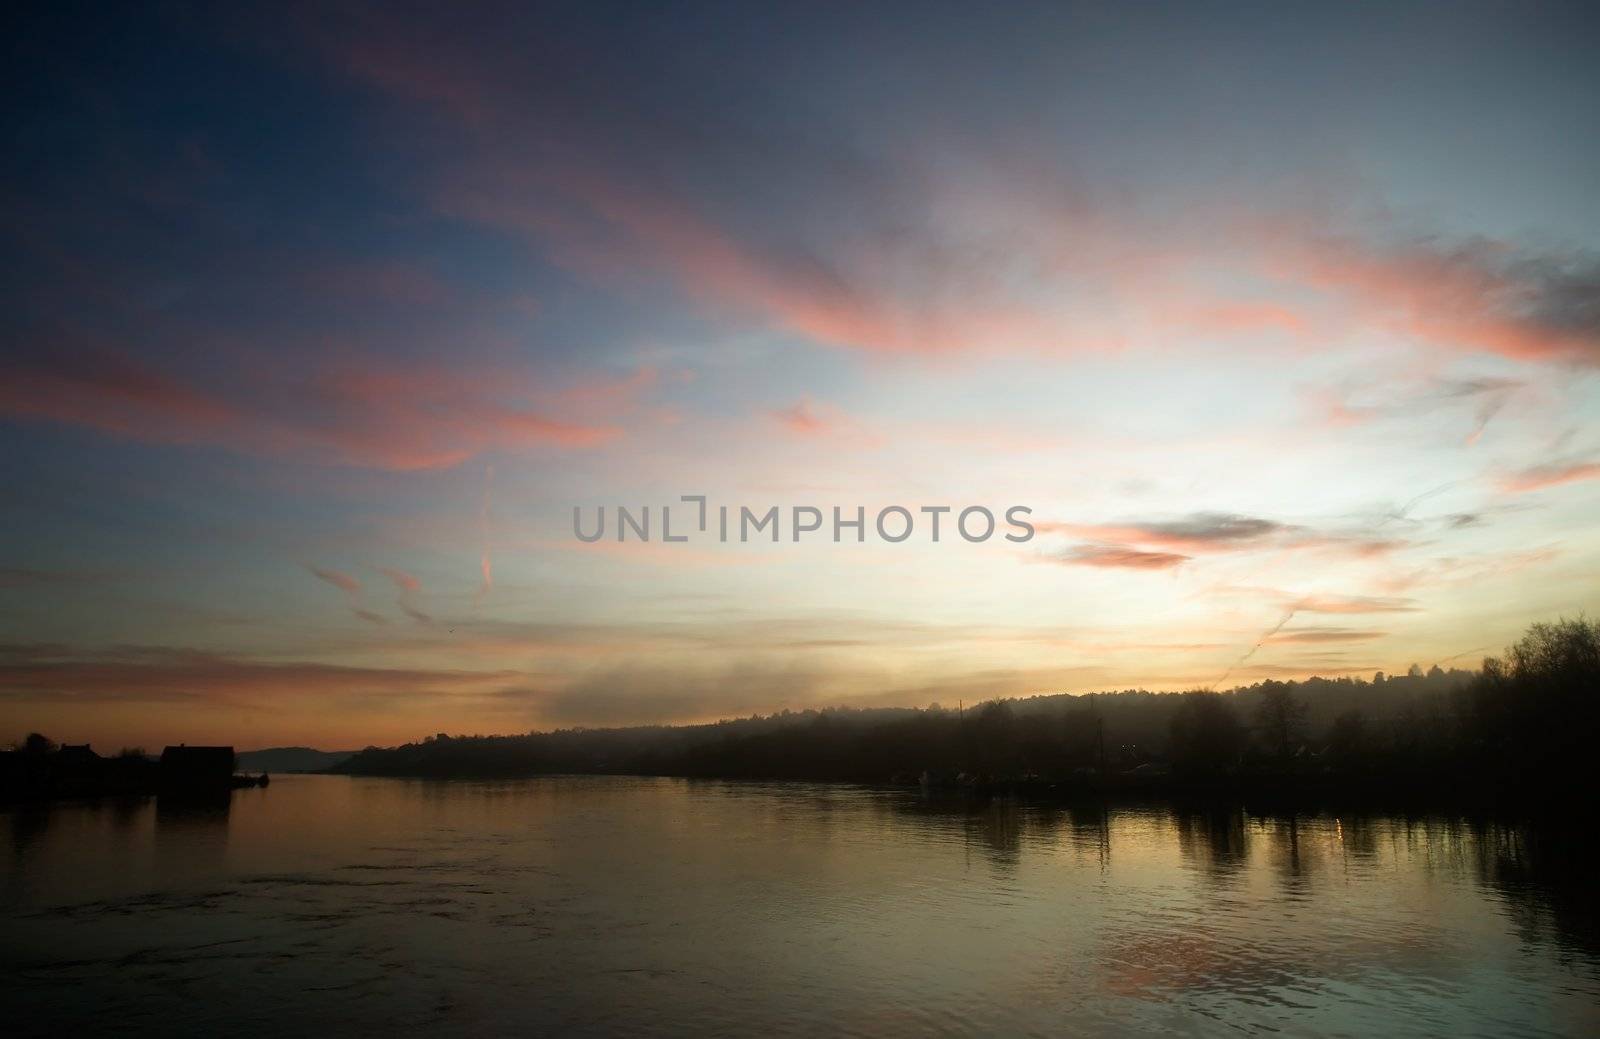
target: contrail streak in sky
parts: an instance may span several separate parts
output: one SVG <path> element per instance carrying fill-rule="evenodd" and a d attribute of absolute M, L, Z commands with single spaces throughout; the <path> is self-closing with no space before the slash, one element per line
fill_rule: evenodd
<path fill-rule="evenodd" d="M 480 563 L 482 581 L 479 591 L 480 597 L 488 594 L 493 589 L 493 572 L 490 551 L 490 513 L 492 502 L 492 485 L 495 467 L 491 464 L 486 466 L 484 486 L 479 515 L 480 529 L 482 544 Z"/>
<path fill-rule="evenodd" d="M 1242 666 L 1269 640 L 1280 631 L 1297 614 L 1301 604 L 1295 603 L 1285 614 L 1275 626 L 1263 633 L 1250 649 L 1239 658 L 1213 685 L 1219 685 L 1230 677 L 1232 673 Z"/>

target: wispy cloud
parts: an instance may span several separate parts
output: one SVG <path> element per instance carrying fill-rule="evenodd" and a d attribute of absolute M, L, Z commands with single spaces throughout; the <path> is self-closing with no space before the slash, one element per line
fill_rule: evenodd
<path fill-rule="evenodd" d="M 1498 480 L 1501 490 L 1512 493 L 1529 493 L 1559 486 L 1600 478 L 1600 461 L 1586 460 L 1569 460 L 1538 465 L 1505 475 Z"/>
<path fill-rule="evenodd" d="M 340 590 L 349 596 L 354 597 L 360 593 L 363 583 L 355 576 L 346 572 L 314 566 L 306 567 L 314 576 Z"/>
<path fill-rule="evenodd" d="M 1298 599 L 1294 603 L 1295 609 L 1300 612 L 1332 614 L 1356 614 L 1417 612 L 1420 608 L 1414 599 L 1398 597 L 1342 596 L 1314 595 Z"/>
<path fill-rule="evenodd" d="M 1137 520 L 1118 523 L 1082 524 L 1042 521 L 1035 523 L 1040 534 L 1057 534 L 1087 539 L 1099 547 L 1116 546 L 1153 555 L 1169 554 L 1183 557 L 1264 550 L 1327 551 L 1359 557 L 1374 557 L 1408 548 L 1408 541 L 1382 533 L 1381 526 L 1321 530 L 1305 525 L 1230 513 L 1200 512 L 1175 519 Z"/>
<path fill-rule="evenodd" d="M 1036 525 L 1042 533 L 1062 533 L 1103 542 L 1133 543 L 1190 553 L 1233 551 L 1261 543 L 1278 535 L 1301 529 L 1278 521 L 1233 514 L 1203 512 L 1172 520 L 1135 521 L 1124 524 L 1079 525 L 1042 522 Z"/>
<path fill-rule="evenodd" d="M 119 647 L 92 652 L 57 646 L 15 645 L 0 647 L 0 698 L 31 702 L 220 702 L 239 706 L 270 704 L 285 696 L 309 699 L 356 696 L 389 703 L 412 696 L 449 697 L 456 694 L 483 693 L 526 681 L 517 672 L 355 667 L 308 661 L 279 662 L 172 647 Z"/>
<path fill-rule="evenodd" d="M 1285 627 L 1270 635 L 1266 641 L 1277 643 L 1314 643 L 1367 641 L 1385 637 L 1386 632 L 1375 630 L 1364 630 L 1335 627 L 1313 627 L 1291 628 Z"/>
<path fill-rule="evenodd" d="M 397 590 L 403 594 L 415 594 L 421 592 L 421 583 L 419 579 L 410 573 L 396 568 L 386 567 L 380 567 L 379 570 L 393 582 Z"/>
<path fill-rule="evenodd" d="M 397 591 L 396 603 L 402 612 L 419 623 L 426 624 L 432 623 L 433 617 L 416 605 L 416 598 L 422 593 L 422 583 L 417 577 L 406 571 L 389 567 L 379 567 L 380 571 L 391 580 Z"/>
<path fill-rule="evenodd" d="M 307 566 L 308 570 L 319 579 L 343 592 L 352 614 L 363 621 L 376 626 L 388 625 L 387 618 L 363 605 L 362 598 L 363 583 L 355 576 L 346 572 L 314 566 Z"/>
<path fill-rule="evenodd" d="M 75 349 L 58 345 L 44 357 L 36 360 L 0 360 L 0 416 L 82 426 L 109 434 L 165 443 L 195 443 L 235 430 L 239 417 L 236 407 L 188 381 L 104 348 Z"/>
<path fill-rule="evenodd" d="M 1117 568 L 1143 570 L 1162 570 L 1175 568 L 1190 560 L 1190 556 L 1169 552 L 1141 550 L 1118 545 L 1084 543 L 1039 558 L 1066 564 L 1106 568 Z"/>
<path fill-rule="evenodd" d="M 481 585 L 479 591 L 479 597 L 488 595 L 493 589 L 494 579 L 490 550 L 491 538 L 491 511 L 493 499 L 493 489 L 494 467 L 488 464 L 485 468 L 482 494 L 478 514 L 481 541 L 480 568 Z"/>
<path fill-rule="evenodd" d="M 1527 385 L 1523 380 L 1477 376 L 1464 378 L 1388 379 L 1376 382 L 1349 380 L 1334 388 L 1309 390 L 1307 395 L 1320 421 L 1335 428 L 1428 415 L 1450 408 L 1464 406 L 1471 409 L 1471 427 L 1462 439 L 1469 447 L 1480 440 L 1491 422 Z"/>
<path fill-rule="evenodd" d="M 1351 319 L 1440 347 L 1497 354 L 1519 360 L 1561 360 L 1600 364 L 1600 258 L 1582 251 L 1541 251 L 1486 237 L 1421 236 L 1384 240 L 1375 235 L 1320 226 L 1307 217 L 1279 223 L 1263 241 L 1284 279 L 1334 295 L 1348 306 Z"/>
<path fill-rule="evenodd" d="M 270 370 L 257 384 L 224 392 L 209 390 L 104 350 L 75 362 L 11 363 L 0 367 L 0 416 L 81 426 L 128 439 L 162 443 L 218 445 L 250 453 L 393 470 L 450 468 L 489 450 L 593 449 L 621 438 L 624 429 L 616 424 L 562 418 L 550 413 L 563 407 L 559 391 L 534 386 L 526 375 L 491 370 L 449 371 L 368 358 L 358 366 L 321 366 L 308 371 L 288 361 Z"/>

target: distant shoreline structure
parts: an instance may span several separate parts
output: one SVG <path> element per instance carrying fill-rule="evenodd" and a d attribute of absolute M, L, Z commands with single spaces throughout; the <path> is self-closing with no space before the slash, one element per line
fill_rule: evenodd
<path fill-rule="evenodd" d="M 236 773 L 236 756 L 231 746 L 167 746 L 157 760 L 132 747 L 113 757 L 102 757 L 88 744 L 58 746 L 40 734 L 34 732 L 16 749 L 0 752 L 0 803 L 126 796 L 209 796 L 243 787 L 264 787 L 270 784 L 269 774 L 247 775 Z"/>

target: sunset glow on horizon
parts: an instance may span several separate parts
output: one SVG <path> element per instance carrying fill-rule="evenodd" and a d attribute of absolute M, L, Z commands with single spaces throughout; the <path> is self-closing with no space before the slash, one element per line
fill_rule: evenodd
<path fill-rule="evenodd" d="M 1330 9 L 1049 6 L 985 24 L 947 7 L 699 8 L 672 18 L 598 5 L 477 16 L 296 5 L 253 11 L 114 12 L 90 33 L 68 12 L 34 18 L 10 43 L 0 434 L 5 488 L 0 565 L 0 743 L 34 730 L 102 751 L 183 742 L 346 749 L 458 733 L 697 721 L 833 706 L 906 706 L 1136 687 L 1165 690 L 1480 664 L 1534 622 L 1593 609 L 1600 578 L 1600 101 L 1591 10 L 1558 5 Z M 685 495 L 780 516 L 778 541 L 695 531 Z M 651 539 L 616 540 L 617 507 L 652 512 Z M 911 538 L 891 544 L 872 525 L 892 505 L 916 518 Z M 985 506 L 999 524 L 981 543 L 957 536 L 958 515 Z M 865 537 L 832 540 L 832 507 L 866 515 Z M 603 506 L 613 526 L 591 544 L 573 534 Z M 1025 506 L 1034 537 L 1008 541 L 1010 507 Z M 819 509 L 822 529 L 793 538 L 795 508 Z M 934 544 L 924 507 L 949 507 Z"/>

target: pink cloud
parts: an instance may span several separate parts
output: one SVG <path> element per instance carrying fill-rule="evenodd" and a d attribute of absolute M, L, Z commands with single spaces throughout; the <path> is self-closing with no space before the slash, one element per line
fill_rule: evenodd
<path fill-rule="evenodd" d="M 1558 486 L 1600 478 L 1600 462 L 1572 462 L 1568 463 L 1555 463 L 1528 468 L 1502 477 L 1499 482 L 1500 489 L 1512 493 L 1528 493 Z"/>
<path fill-rule="evenodd" d="M 417 606 L 415 600 L 422 590 L 422 581 L 407 571 L 389 567 L 379 567 L 380 572 L 389 578 L 397 590 L 396 604 L 401 612 L 419 623 L 430 624 L 433 620 L 432 616 Z"/>
<path fill-rule="evenodd" d="M 1172 323 L 1185 330 L 1220 335 L 1229 335 L 1268 331 L 1275 331 L 1303 337 L 1312 330 L 1310 317 L 1298 310 L 1278 303 L 1236 301 L 1222 301 L 1182 308 L 1173 316 Z"/>
<path fill-rule="evenodd" d="M 1476 241 L 1454 247 L 1427 240 L 1391 247 L 1357 235 L 1331 233 L 1307 215 L 1280 220 L 1264 235 L 1255 217 L 1211 220 L 1211 241 L 1223 236 L 1238 244 L 1226 254 L 1177 232 L 1158 233 L 1125 212 L 1120 218 L 1042 202 L 1036 224 L 1007 242 L 1026 278 L 999 278 L 977 261 L 988 247 L 981 234 L 968 240 L 932 223 L 906 236 L 868 228 L 822 255 L 791 254 L 739 237 L 666 190 L 624 181 L 593 164 L 541 168 L 537 175 L 484 161 L 464 167 L 442 193 L 444 209 L 471 220 L 527 233 L 547 243 L 569 264 L 605 277 L 640 268 L 668 275 L 701 302 L 755 316 L 821 344 L 892 354 L 945 355 L 968 353 L 1105 351 L 1134 337 L 1172 330 L 1226 337 L 1272 332 L 1303 339 L 1316 331 L 1332 335 L 1373 326 L 1449 348 L 1485 351 L 1521 359 L 1595 359 L 1600 340 L 1579 316 L 1590 274 L 1581 258 L 1533 256 L 1502 243 Z M 1216 291 L 1204 276 L 1221 271 L 1256 279 L 1314 301 L 1289 303 Z M 584 222 L 530 197 L 566 198 L 595 218 Z M 1071 309 L 1061 305 L 1063 285 L 1081 300 Z M 1118 318 L 1097 323 L 1093 312 L 1110 306 Z M 1058 253 L 1058 241 L 1074 241 L 1074 254 Z"/>
<path fill-rule="evenodd" d="M 422 589 L 420 580 L 408 572 L 394 568 L 386 567 L 379 567 L 380 571 L 392 581 L 400 592 L 404 594 L 416 594 Z"/>
<path fill-rule="evenodd" d="M 63 352 L 37 363 L 15 362 L 5 365 L 0 374 L 0 415 L 82 426 L 106 433 L 153 441 L 187 443 L 206 440 L 234 428 L 239 417 L 235 408 L 217 397 L 183 381 L 111 351 L 94 348 L 71 357 Z"/>
<path fill-rule="evenodd" d="M 655 378 L 645 369 L 616 380 L 592 380 L 579 386 L 569 402 L 561 388 L 538 385 L 527 373 L 478 367 L 450 370 L 365 357 L 303 372 L 284 365 L 265 369 L 260 378 L 225 395 L 206 390 L 109 351 L 94 351 L 74 360 L 11 365 L 0 380 L 0 416 L 71 424 L 130 439 L 162 443 L 214 444 L 245 452 L 394 470 L 436 469 L 454 466 L 488 450 L 583 449 L 608 445 L 625 434 L 618 423 L 567 418 L 565 412 L 628 414 L 634 397 Z"/>
<path fill-rule="evenodd" d="M 556 405 L 560 396 L 543 393 L 528 384 L 527 376 L 489 371 L 456 372 L 433 366 L 412 366 L 367 362 L 324 370 L 311 382 L 307 402 L 316 418 L 282 429 L 281 440 L 290 448 L 331 450 L 343 462 L 402 470 L 444 468 L 457 465 L 489 449 L 586 448 L 604 444 L 623 436 L 620 426 L 567 421 L 516 402 L 539 398 Z"/>
<path fill-rule="evenodd" d="M 1125 325 L 1109 320 L 1097 326 L 1061 300 L 1060 283 L 1069 278 L 1090 296 L 1124 299 L 1149 283 L 1166 249 L 1126 239 L 1113 244 L 1098 214 L 1054 207 L 1055 234 L 1038 230 L 1032 241 L 1008 243 L 1027 257 L 1040 276 L 1020 284 L 984 263 L 995 243 L 944 239 L 925 229 L 925 240 L 905 241 L 899 231 L 868 229 L 822 254 L 794 253 L 740 237 L 675 193 L 622 176 L 598 163 L 566 155 L 511 163 L 499 157 L 467 159 L 439 189 L 439 206 L 448 214 L 536 239 L 566 266 L 606 279 L 645 273 L 671 278 L 686 294 L 707 307 L 755 318 L 823 345 L 896 355 L 957 355 L 965 353 L 1101 351 L 1121 346 Z M 1145 253 L 1146 263 L 1129 266 L 1123 252 Z M 1079 250 L 1060 252 L 1061 240 L 1074 240 Z M 1094 254 L 1090 235 L 1109 255 Z"/>
<path fill-rule="evenodd" d="M 308 570 L 319 579 L 339 589 L 350 596 L 358 595 L 362 587 L 361 581 L 356 577 L 346 572 L 312 566 L 308 566 Z"/>
<path fill-rule="evenodd" d="M 560 396 L 563 403 L 583 410 L 630 413 L 639 407 L 640 398 L 665 381 L 683 382 L 692 380 L 694 373 L 682 369 L 664 373 L 653 365 L 641 365 L 625 376 L 591 376 L 563 389 Z"/>
<path fill-rule="evenodd" d="M 773 417 L 792 432 L 809 435 L 826 431 L 829 427 L 829 423 L 815 412 L 814 407 L 809 398 L 803 398 L 790 407 L 774 411 Z"/>
<path fill-rule="evenodd" d="M 1304 203 L 1266 220 L 1253 210 L 1192 204 L 1187 212 L 1151 214 L 1114 197 L 1095 197 L 1060 172 L 1054 156 L 1015 145 L 982 154 L 988 179 L 954 180 L 912 158 L 838 186 L 851 233 L 800 246 L 727 213 L 724 199 L 695 197 L 684 184 L 616 154 L 616 134 L 637 129 L 628 110 L 595 105 L 591 118 L 572 118 L 596 88 L 580 83 L 555 86 L 531 101 L 525 55 L 510 48 L 465 48 L 449 27 L 397 20 L 375 11 L 300 26 L 333 68 L 394 100 L 449 119 L 460 140 L 433 185 L 437 207 L 448 215 L 533 239 L 557 262 L 605 279 L 645 275 L 669 280 L 707 307 L 758 320 L 823 345 L 912 356 L 1105 350 L 1185 332 L 1231 339 L 1269 332 L 1302 340 L 1376 326 L 1429 343 L 1526 359 L 1596 358 L 1600 342 L 1583 308 L 1592 297 L 1593 263 L 1578 255 L 1535 254 L 1495 241 L 1386 240 Z M 888 204 L 894 218 L 875 223 L 862 199 Z M 663 152 L 674 147 L 670 127 L 661 130 Z"/>
<path fill-rule="evenodd" d="M 496 48 L 466 52 L 450 36 L 373 13 L 332 27 L 319 23 L 305 27 L 334 68 L 402 102 L 430 106 L 454 120 L 467 143 L 438 185 L 439 206 L 452 215 L 535 238 L 561 262 L 607 278 L 645 271 L 675 280 L 687 294 L 718 308 L 754 316 L 820 344 L 891 354 L 1084 351 L 1121 346 L 1125 338 L 1174 329 L 1231 337 L 1271 331 L 1303 339 L 1316 332 L 1375 326 L 1435 344 L 1527 359 L 1596 358 L 1600 339 L 1583 316 L 1593 293 L 1594 264 L 1582 255 L 1533 254 L 1487 238 L 1454 243 L 1423 237 L 1397 243 L 1346 225 L 1308 204 L 1264 221 L 1257 212 L 1195 205 L 1186 213 L 1148 216 L 1114 199 L 1096 198 L 1059 174 L 1054 158 L 1016 147 L 983 154 L 992 180 L 954 185 L 927 167 L 873 171 L 924 196 L 892 197 L 911 217 L 880 226 L 858 221 L 826 249 L 785 247 L 757 237 L 716 207 L 612 154 L 606 126 L 563 118 L 562 106 L 530 107 L 517 57 Z M 1087 314 L 1098 305 L 1116 316 L 1099 324 Z M 860 189 L 872 192 L 878 182 L 868 173 Z"/>
<path fill-rule="evenodd" d="M 1582 314 L 1593 303 L 1594 261 L 1578 255 L 1534 255 L 1505 242 L 1479 238 L 1453 243 L 1429 238 L 1388 245 L 1350 233 L 1331 233 L 1304 217 L 1279 223 L 1262 238 L 1270 276 L 1330 295 L 1346 304 L 1346 318 L 1361 325 L 1383 327 L 1432 345 L 1492 353 L 1519 360 L 1600 360 L 1600 336 Z"/>

